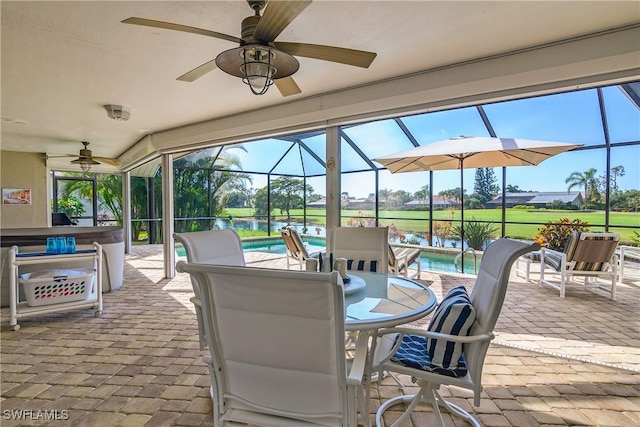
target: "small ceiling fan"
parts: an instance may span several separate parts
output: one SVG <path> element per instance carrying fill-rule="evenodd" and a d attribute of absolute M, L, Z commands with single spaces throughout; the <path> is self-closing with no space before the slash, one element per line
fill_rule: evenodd
<path fill-rule="evenodd" d="M 88 172 L 93 165 L 97 165 L 103 163 L 108 164 L 114 166 L 120 166 L 121 162 L 117 159 L 104 157 L 94 156 L 92 155 L 92 151 L 88 149 L 89 142 L 81 141 L 85 148 L 81 148 L 78 155 L 68 154 L 56 156 L 57 155 L 47 156 L 47 158 L 66 157 L 78 157 L 69 163 L 78 164 L 84 172 Z"/>
<path fill-rule="evenodd" d="M 125 19 L 122 23 L 146 26 L 198 34 L 238 43 L 239 47 L 223 51 L 216 58 L 197 67 L 180 76 L 177 80 L 191 82 L 216 68 L 242 79 L 244 83 L 248 84 L 255 95 L 265 94 L 273 82 L 283 96 L 298 94 L 301 90 L 291 76 L 299 69 L 299 64 L 295 56 L 299 56 L 368 68 L 377 55 L 376 53 L 332 46 L 303 43 L 275 41 L 279 34 L 305 9 L 311 4 L 311 0 L 291 1 L 270 1 L 267 5 L 267 0 L 246 0 L 256 14 L 243 19 L 241 29 L 241 38 L 209 30 L 178 24 L 136 17 Z M 261 17 L 260 11 L 267 6 Z"/>

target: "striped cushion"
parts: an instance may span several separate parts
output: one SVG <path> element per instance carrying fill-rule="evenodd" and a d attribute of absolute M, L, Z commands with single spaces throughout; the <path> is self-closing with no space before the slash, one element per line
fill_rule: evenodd
<path fill-rule="evenodd" d="M 559 255 L 555 253 L 549 252 L 545 252 L 544 263 L 546 265 L 554 269 L 554 270 L 559 272 L 561 268 L 561 262 L 562 258 L 561 255 Z"/>
<path fill-rule="evenodd" d="M 532 261 L 533 262 L 540 262 L 541 260 L 541 255 L 540 251 L 533 251 L 522 256 L 522 258 L 524 258 Z"/>
<path fill-rule="evenodd" d="M 566 244 L 564 250 L 565 255 L 566 253 L 567 260 L 571 260 L 572 259 L 576 249 L 580 240 L 580 233 L 575 231 L 573 232 L 572 232 Z"/>
<path fill-rule="evenodd" d="M 580 240 L 580 233 L 575 231 L 570 234 L 568 239 L 563 252 L 566 256 L 567 261 L 570 261 L 573 255 Z M 559 272 L 561 269 L 561 262 L 562 258 L 561 255 L 549 252 L 545 252 L 544 264 L 550 267 Z"/>
<path fill-rule="evenodd" d="M 376 272 L 378 271 L 379 260 L 359 260 L 347 259 L 347 270 L 367 271 Z M 330 254 L 324 256 L 320 256 L 320 260 L 319 271 L 331 271 L 333 267 L 334 259 L 333 253 L 328 253 Z M 329 267 L 323 264 L 329 262 Z"/>
<path fill-rule="evenodd" d="M 468 335 L 471 327 L 475 321 L 476 315 L 475 310 L 464 286 L 459 286 L 451 290 L 439 305 L 428 327 L 429 331 L 453 335 Z M 462 343 L 438 339 L 429 338 L 427 341 L 427 352 L 430 360 L 433 365 L 449 370 L 462 369 L 465 365 L 463 360 L 461 360 L 462 352 Z"/>
<path fill-rule="evenodd" d="M 390 360 L 401 365 L 409 367 L 452 377 L 462 377 L 466 375 L 467 369 L 464 357 L 461 357 L 457 366 L 452 369 L 445 369 L 432 363 L 426 350 L 427 342 L 427 338 L 417 335 L 404 335 L 399 348 L 396 353 L 392 356 Z"/>
<path fill-rule="evenodd" d="M 347 259 L 347 270 L 367 271 L 376 272 L 378 271 L 377 267 L 379 262 L 376 260 L 359 260 Z"/>

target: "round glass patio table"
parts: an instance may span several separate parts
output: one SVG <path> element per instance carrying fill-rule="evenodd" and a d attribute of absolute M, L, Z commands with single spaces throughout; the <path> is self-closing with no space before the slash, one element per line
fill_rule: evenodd
<path fill-rule="evenodd" d="M 418 282 L 394 275 L 359 271 L 349 271 L 350 282 L 345 284 L 345 307 L 346 311 L 345 326 L 346 331 L 355 331 L 372 330 L 396 326 L 417 320 L 431 313 L 437 305 L 437 299 L 433 291 L 426 286 Z M 360 288 L 351 292 L 349 287 Z"/>

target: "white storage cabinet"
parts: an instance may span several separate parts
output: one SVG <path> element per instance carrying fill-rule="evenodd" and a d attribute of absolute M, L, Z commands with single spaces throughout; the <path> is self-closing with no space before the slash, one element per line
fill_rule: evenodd
<path fill-rule="evenodd" d="M 102 245 L 93 242 L 94 249 L 80 250 L 71 254 L 19 253 L 19 247 L 13 246 L 9 251 L 10 303 L 10 326 L 14 331 L 19 329 L 18 319 L 66 311 L 95 308 L 95 316 L 99 316 L 103 308 L 102 291 Z M 93 271 L 84 276 L 70 276 L 54 281 L 50 278 L 20 279 L 19 266 L 41 264 L 63 264 L 70 261 L 77 261 L 84 259 L 93 260 Z M 24 300 L 20 295 L 20 285 L 23 287 Z M 85 290 L 84 283 L 92 279 Z M 46 298 L 39 298 L 44 291 Z"/>

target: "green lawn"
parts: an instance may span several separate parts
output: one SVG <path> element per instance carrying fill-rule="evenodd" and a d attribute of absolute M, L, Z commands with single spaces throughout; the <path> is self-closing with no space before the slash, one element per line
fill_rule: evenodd
<path fill-rule="evenodd" d="M 506 209 L 506 222 L 522 222 L 537 223 L 535 225 L 507 224 L 506 235 L 513 238 L 530 239 L 534 237 L 538 227 L 549 221 L 557 221 L 563 218 L 579 219 L 593 225 L 591 229 L 596 232 L 604 229 L 596 225 L 605 223 L 605 211 L 576 211 Z M 391 211 L 381 210 L 379 214 L 381 224 L 386 225 L 393 223 L 399 230 L 423 233 L 428 231 L 428 211 Z M 473 218 L 482 221 L 497 222 L 496 226 L 499 230 L 502 218 L 502 211 L 498 209 L 466 209 L 465 214 L 465 222 Z M 610 212 L 610 225 L 625 227 L 640 226 L 640 213 L 624 212 Z M 309 224 L 325 225 L 325 209 L 307 209 L 307 220 Z M 455 210 L 453 214 L 449 211 L 434 211 L 434 219 L 438 220 L 447 219 L 460 220 L 460 210 Z M 249 208 L 233 208 L 226 211 L 237 218 L 253 216 L 253 210 Z M 629 228 L 616 228 L 609 229 L 621 234 L 622 242 L 632 242 L 633 230 Z M 342 210 L 343 217 L 356 217 L 361 215 L 373 217 L 375 211 Z M 302 222 L 303 214 L 303 209 L 292 210 L 292 216 L 296 222 Z M 277 215 L 277 221 L 286 220 L 285 215 Z"/>

